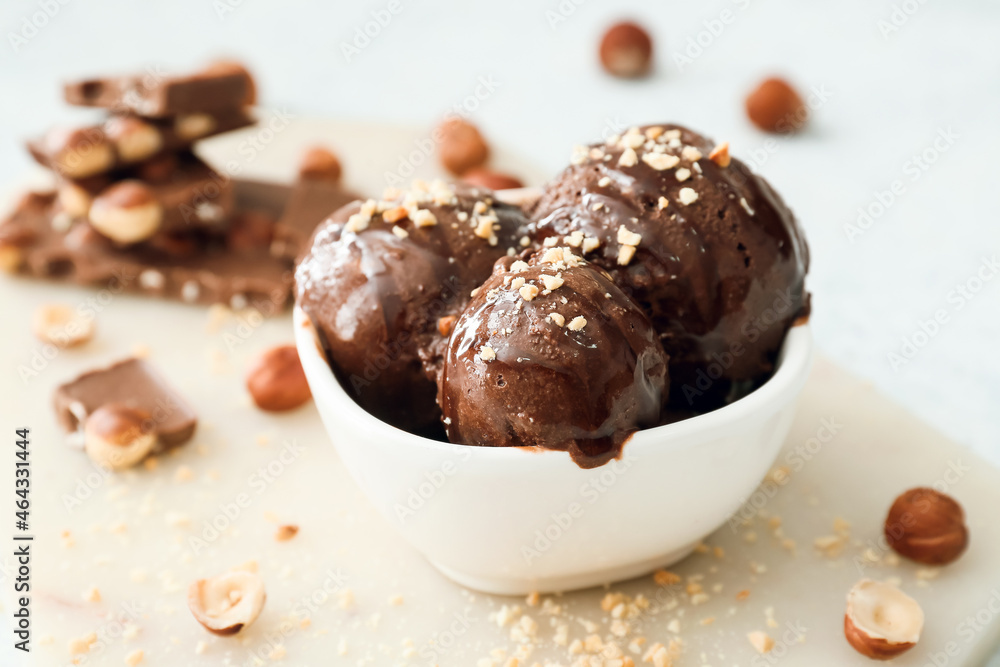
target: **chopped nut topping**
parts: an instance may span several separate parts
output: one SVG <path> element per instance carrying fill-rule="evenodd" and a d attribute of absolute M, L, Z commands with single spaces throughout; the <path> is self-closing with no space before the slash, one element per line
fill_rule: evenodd
<path fill-rule="evenodd" d="M 675 173 L 676 179 L 681 182 L 685 181 L 691 177 L 691 171 L 686 168 L 678 168 Z"/>
<path fill-rule="evenodd" d="M 556 325 L 560 327 L 564 326 L 565 322 L 565 317 L 557 312 L 553 312 L 548 315 L 547 319 L 554 323 Z"/>
<path fill-rule="evenodd" d="M 493 348 L 488 344 L 484 344 L 480 350 L 479 356 L 484 362 L 488 362 L 496 359 L 496 354 Z"/>
<path fill-rule="evenodd" d="M 408 216 L 408 212 L 406 208 L 401 205 L 383 212 L 383 220 L 389 223 L 394 223 L 407 217 Z"/>
<path fill-rule="evenodd" d="M 589 151 L 587 147 L 582 145 L 577 145 L 573 147 L 573 151 L 570 160 L 571 164 L 576 165 L 580 165 L 586 162 L 588 158 Z"/>
<path fill-rule="evenodd" d="M 650 153 L 648 152 L 643 154 L 642 161 L 654 169 L 660 171 L 675 167 L 680 162 L 680 158 L 674 155 L 659 153 Z"/>
<path fill-rule="evenodd" d="M 598 211 L 605 207 L 603 202 L 597 202 L 591 206 L 591 210 L 594 211 Z"/>
<path fill-rule="evenodd" d="M 626 148 L 621 155 L 618 161 L 618 166 L 627 167 L 635 166 L 638 162 L 638 157 L 634 149 L 630 148 Z"/>
<path fill-rule="evenodd" d="M 584 253 L 588 253 L 592 251 L 597 249 L 600 245 L 600 240 L 594 237 L 585 238 L 582 244 L 582 249 Z"/>
<path fill-rule="evenodd" d="M 645 143 L 646 137 L 639 131 L 638 127 L 632 127 L 621 137 L 621 144 L 625 147 L 631 149 L 638 149 Z"/>
<path fill-rule="evenodd" d="M 538 295 L 539 291 L 537 287 L 533 285 L 528 284 L 523 286 L 518 290 L 521 297 L 526 301 L 531 301 Z"/>
<path fill-rule="evenodd" d="M 634 246 L 638 246 L 642 239 L 640 234 L 630 231 L 623 225 L 621 225 L 618 230 L 617 235 L 618 242 L 625 245 Z"/>
<path fill-rule="evenodd" d="M 691 162 L 695 162 L 699 160 L 703 157 L 702 153 L 696 148 L 693 146 L 685 146 L 681 152 L 681 157 L 686 160 Z"/>
<path fill-rule="evenodd" d="M 731 162 L 731 158 L 729 152 L 729 142 L 723 142 L 715 147 L 709 155 L 709 159 L 716 163 L 720 167 L 725 168 L 729 166 Z"/>
<path fill-rule="evenodd" d="M 567 326 L 567 328 L 573 331 L 578 331 L 583 329 L 587 324 L 587 320 L 582 316 L 576 316 Z"/>
<path fill-rule="evenodd" d="M 543 247 L 552 247 L 559 243 L 559 237 L 549 237 L 543 240 Z"/>
<path fill-rule="evenodd" d="M 698 200 L 698 194 L 694 189 L 687 187 L 680 189 L 678 196 L 681 203 L 685 205 L 689 205 Z"/>
<path fill-rule="evenodd" d="M 746 211 L 749 215 L 753 216 L 755 212 L 749 205 L 746 199 L 741 197 L 740 202 L 741 205 Z"/>
<path fill-rule="evenodd" d="M 511 288 L 514 290 L 520 290 L 524 286 L 526 281 L 524 277 L 516 277 L 511 282 Z"/>
<path fill-rule="evenodd" d="M 519 260 L 512 263 L 509 269 L 510 272 L 514 273 L 518 273 L 526 270 L 529 268 L 527 263 L 521 260 Z"/>
<path fill-rule="evenodd" d="M 564 284 L 564 280 L 559 276 L 552 276 L 541 274 L 541 279 L 544 285 L 545 289 L 550 291 L 557 289 Z"/>
<path fill-rule="evenodd" d="M 354 233 L 358 233 L 366 229 L 370 222 L 370 216 L 366 216 L 360 213 L 358 213 L 350 216 L 345 226 L 345 230 Z"/>
<path fill-rule="evenodd" d="M 672 586 L 681 583 L 680 575 L 675 574 L 666 570 L 658 570 L 653 573 L 653 580 L 657 586 Z"/>
<path fill-rule="evenodd" d="M 599 179 L 598 184 L 599 187 L 604 187 L 608 186 L 611 182 L 611 179 L 606 176 Z"/>
<path fill-rule="evenodd" d="M 531 241 L 529 237 L 527 236 L 522 236 L 519 241 L 519 245 L 523 247 L 527 247 L 530 245 Z"/>
<path fill-rule="evenodd" d="M 413 223 L 417 227 L 426 227 L 433 226 L 437 224 L 436 216 L 430 211 L 426 209 L 418 209 L 412 216 Z"/>
<path fill-rule="evenodd" d="M 645 129 L 645 136 L 651 140 L 655 140 L 659 137 L 664 133 L 664 128 L 659 126 L 656 126 Z"/>
<path fill-rule="evenodd" d="M 394 235 L 401 239 L 407 238 L 410 234 L 406 230 L 398 226 L 393 226 L 391 230 Z"/>
<path fill-rule="evenodd" d="M 617 263 L 620 265 L 625 266 L 629 264 L 634 256 L 636 250 L 635 246 L 625 245 L 621 245 L 618 252 Z"/>

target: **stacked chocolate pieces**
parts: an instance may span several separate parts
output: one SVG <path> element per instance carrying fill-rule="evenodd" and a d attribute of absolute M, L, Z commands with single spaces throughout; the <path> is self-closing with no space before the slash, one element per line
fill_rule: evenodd
<path fill-rule="evenodd" d="M 0 227 L 0 268 L 18 273 L 201 303 L 225 303 L 237 308 L 252 306 L 265 313 L 278 311 L 290 302 L 293 264 L 304 228 L 310 230 L 328 213 L 355 197 L 330 182 L 328 208 L 311 221 L 282 219 L 292 188 L 278 184 L 243 181 L 214 170 L 192 152 L 197 140 L 254 124 L 248 109 L 256 100 L 255 84 L 250 74 L 239 64 L 226 61 L 187 76 L 138 75 L 80 81 L 65 85 L 64 98 L 70 104 L 108 109 L 108 118 L 100 125 L 54 130 L 27 145 L 34 159 L 54 173 L 56 184 L 53 191 L 27 193 Z"/>

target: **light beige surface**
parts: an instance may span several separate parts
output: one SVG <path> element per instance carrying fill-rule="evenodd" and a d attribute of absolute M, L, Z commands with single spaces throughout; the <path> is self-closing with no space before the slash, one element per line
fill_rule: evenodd
<path fill-rule="evenodd" d="M 680 585 L 658 588 L 649 577 L 610 587 L 610 591 L 646 597 L 651 603 L 622 624 L 600 606 L 605 589 L 568 594 L 531 608 L 526 601 L 468 593 L 446 580 L 404 544 L 387 521 L 375 514 L 347 475 L 311 406 L 281 417 L 253 410 L 242 386 L 242 370 L 254 352 L 291 339 L 289 316 L 263 322 L 227 314 L 213 319 L 205 309 L 83 289 L 1 278 L 0 295 L 7 317 L 0 332 L 0 405 L 4 406 L 2 431 L 12 439 L 14 426 L 32 427 L 35 665 L 69 664 L 69 641 L 94 632 L 100 637 L 82 664 L 118 665 L 139 648 L 147 665 L 245 665 L 284 657 L 276 664 L 473 665 L 496 650 L 513 656 L 521 645 L 534 647 L 528 661 L 573 663 L 567 647 L 554 645 L 559 626 L 566 624 L 568 643 L 596 634 L 627 649 L 632 638 L 646 637 L 647 645 L 681 637 L 684 649 L 677 665 L 868 665 L 845 644 L 841 630 L 845 594 L 859 577 L 896 578 L 924 606 L 928 625 L 920 644 L 896 665 L 936 664 L 951 641 L 960 656 L 947 658 L 948 665 L 977 665 L 997 638 L 1000 603 L 1000 529 L 993 524 L 1000 474 L 822 359 L 815 368 L 780 463 L 791 469 L 788 480 L 764 483 L 741 521 L 723 527 L 708 541 L 709 549 L 673 569 L 687 579 Z M 80 452 L 66 447 L 49 408 L 52 388 L 80 371 L 121 358 L 137 345 L 149 350 L 150 359 L 195 406 L 203 420 L 194 441 L 149 468 L 105 477 Z M 956 564 L 933 574 L 910 564 L 888 565 L 879 544 L 881 520 L 896 493 L 910 486 L 938 482 L 966 506 L 972 537 L 971 550 Z M 254 164 L 258 174 L 291 175 L 296 152 L 313 135 L 325 135 L 343 154 L 348 176 L 360 187 L 380 186 L 383 172 L 419 133 L 362 125 L 304 122 L 292 126 Z M 268 590 L 268 601 L 258 622 L 236 638 L 216 638 L 201 628 L 185 608 L 189 582 L 255 560 Z M 37 303 L 89 304 L 98 314 L 95 340 L 47 360 L 27 323 Z M 837 558 L 821 554 L 812 544 L 817 537 L 836 536 L 836 518 L 850 522 L 850 535 Z M 765 631 L 778 643 L 769 657 L 758 656 L 745 635 Z M 516 605 L 534 622 L 515 620 L 501 628 L 495 617 L 503 605 Z M 301 527 L 295 539 L 279 543 L 272 537 L 283 522 Z M 708 601 L 693 605 L 687 578 L 698 577 Z M 883 559 L 862 571 L 856 560 L 869 548 Z M 771 522 L 776 516 L 795 550 L 784 547 Z M 3 616 L 9 616 L 10 580 L 3 582 Z M 239 137 L 218 146 L 217 150 L 237 150 Z M 34 363 L 37 375 L 18 375 Z"/>

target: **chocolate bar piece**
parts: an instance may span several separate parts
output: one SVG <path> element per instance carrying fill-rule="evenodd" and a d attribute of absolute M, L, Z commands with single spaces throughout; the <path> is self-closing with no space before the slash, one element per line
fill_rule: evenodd
<path fill-rule="evenodd" d="M 304 251 L 316 227 L 332 213 L 358 198 L 342 188 L 340 184 L 341 167 L 339 161 L 334 154 L 322 147 L 312 147 L 304 156 L 300 164 L 298 179 L 291 192 L 288 204 L 275 229 L 275 236 L 272 250 L 276 253 L 294 260 Z"/>
<path fill-rule="evenodd" d="M 270 245 L 275 220 L 266 211 L 252 208 L 245 202 L 270 197 L 269 210 L 280 210 L 288 194 L 289 187 L 273 187 L 266 193 L 255 191 L 253 183 L 233 181 L 237 209 L 226 235 L 195 232 L 172 239 L 176 247 L 166 247 L 161 235 L 145 243 L 126 247 L 117 246 L 82 220 L 70 220 L 67 230 L 55 193 L 27 193 L 11 215 L 0 224 L 0 268 L 31 276 L 100 287 L 116 293 L 130 292 L 203 304 L 223 303 L 238 308 L 253 306 L 266 315 L 277 313 L 290 302 L 294 264 L 286 258 L 272 255 Z"/>
<path fill-rule="evenodd" d="M 218 63 L 198 72 L 180 76 L 163 76 L 155 72 L 117 77 L 90 79 L 68 83 L 64 87 L 64 99 L 70 104 L 111 109 L 119 113 L 131 112 L 150 119 L 185 114 L 207 113 L 240 108 L 254 102 L 255 86 L 252 78 L 245 68 L 235 63 Z"/>
<path fill-rule="evenodd" d="M 144 119 L 134 115 L 115 115 L 101 125 L 71 129 L 55 128 L 39 139 L 27 142 L 28 150 L 36 161 L 65 178 L 78 179 L 102 174 L 167 153 L 176 153 L 187 149 L 197 140 L 248 126 L 254 123 L 253 118 L 244 110 L 228 110 L 214 114 L 198 113 L 163 119 Z"/>
<path fill-rule="evenodd" d="M 129 358 L 106 368 L 87 372 L 71 381 L 57 387 L 53 399 L 57 419 L 64 429 L 71 434 L 70 443 L 83 447 L 82 426 L 87 417 L 100 407 L 111 404 L 121 404 L 147 413 L 152 421 L 151 429 L 159 436 L 156 451 L 163 451 L 180 445 L 190 440 L 196 430 L 197 416 L 182 396 L 170 387 L 151 364 L 141 359 Z"/>
<path fill-rule="evenodd" d="M 224 229 L 233 210 L 234 201 L 232 181 L 218 173 L 193 154 L 186 153 L 178 155 L 165 154 L 130 170 L 78 180 L 62 179 L 58 185 L 58 202 L 67 217 L 88 219 L 97 230 L 118 243 L 126 244 L 144 241 L 159 233 L 176 234 L 199 228 Z"/>

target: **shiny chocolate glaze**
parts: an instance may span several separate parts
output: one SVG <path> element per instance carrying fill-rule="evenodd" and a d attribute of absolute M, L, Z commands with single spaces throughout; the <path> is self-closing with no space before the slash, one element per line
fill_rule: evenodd
<path fill-rule="evenodd" d="M 355 202 L 338 210 L 318 228 L 296 272 L 298 303 L 312 319 L 334 369 L 344 386 L 367 411 L 392 425 L 415 432 L 440 433 L 435 380 L 440 368 L 449 325 L 468 302 L 470 292 L 489 276 L 495 259 L 520 249 L 519 241 L 525 232 L 526 218 L 520 208 L 495 202 L 488 190 L 441 183 L 417 184 L 407 192 L 390 194 L 381 201 Z M 427 219 L 428 212 L 435 219 L 432 225 Z"/>
<path fill-rule="evenodd" d="M 648 318 L 632 300 L 620 291 L 604 271 L 581 260 L 560 247 L 539 250 L 527 263 L 510 257 L 501 259 L 458 320 L 448 346 L 439 397 L 449 441 L 471 445 L 539 447 L 567 451 L 579 466 L 592 469 L 620 455 L 624 443 L 634 431 L 657 422 L 667 379 L 667 357 Z M 553 277 L 562 284 L 548 290 L 542 275 Z M 585 317 L 585 325 L 573 324 L 576 317 Z"/>
<path fill-rule="evenodd" d="M 601 245 L 584 256 L 609 271 L 617 284 L 647 311 L 670 358 L 671 388 L 670 407 L 676 414 L 713 409 L 738 397 L 768 378 L 787 330 L 796 319 L 809 313 L 809 297 L 804 285 L 809 259 L 807 245 L 792 213 L 768 184 L 737 159 L 710 159 L 715 143 L 683 127 L 667 124 L 633 129 L 602 144 L 578 148 L 570 166 L 547 187 L 533 210 L 533 238 L 539 242 L 555 236 L 560 244 L 575 231 L 597 239 Z M 621 226 L 642 236 L 630 261 L 620 264 L 622 245 L 617 238 Z"/>

